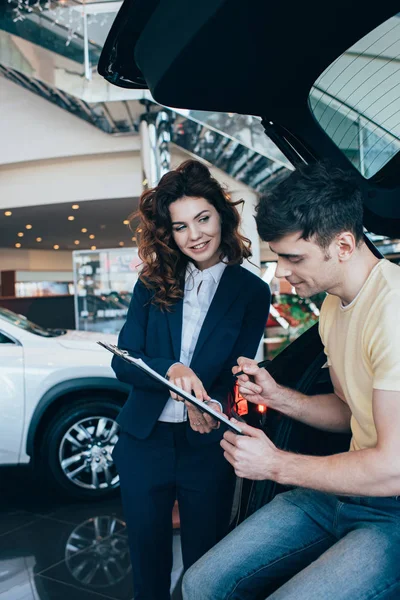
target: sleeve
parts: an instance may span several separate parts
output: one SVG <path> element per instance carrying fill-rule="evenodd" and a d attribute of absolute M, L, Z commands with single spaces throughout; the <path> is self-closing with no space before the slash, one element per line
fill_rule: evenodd
<path fill-rule="evenodd" d="M 134 288 L 132 297 L 127 316 L 127 319 L 119 335 L 118 346 L 127 351 L 136 358 L 140 358 L 149 366 L 163 376 L 164 376 L 172 365 L 176 363 L 176 359 L 160 358 L 147 357 L 144 352 L 145 346 L 147 325 L 149 314 L 149 307 L 150 293 L 139 279 Z M 165 387 L 119 357 L 114 356 L 111 365 L 118 379 L 123 382 L 130 384 L 137 388 L 153 391 L 166 391 Z"/>
<path fill-rule="evenodd" d="M 238 338 L 231 354 L 225 363 L 221 372 L 214 384 L 208 392 L 211 397 L 220 402 L 225 412 L 229 409 L 229 396 L 233 391 L 235 379 L 232 373 L 232 369 L 237 363 L 238 356 L 254 357 L 256 353 L 267 322 L 271 299 L 269 287 L 267 284 L 260 280 L 261 285 L 257 287 L 255 292 L 248 302 Z"/>
<path fill-rule="evenodd" d="M 369 328 L 371 332 L 368 343 L 368 351 L 370 358 L 373 375 L 373 388 L 388 391 L 400 391 L 400 322 L 399 318 L 400 292 L 396 290 L 388 293 L 380 302 L 380 306 L 379 310 L 374 310 L 369 319 Z"/>

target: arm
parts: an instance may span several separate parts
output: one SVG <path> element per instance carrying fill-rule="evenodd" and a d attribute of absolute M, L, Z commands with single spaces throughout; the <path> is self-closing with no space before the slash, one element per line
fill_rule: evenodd
<path fill-rule="evenodd" d="M 262 281 L 262 285 L 257 289 L 247 305 L 245 313 L 238 338 L 230 355 L 223 367 L 218 377 L 209 391 L 209 395 L 214 399 L 220 402 L 226 412 L 228 405 L 228 396 L 233 390 L 235 382 L 232 372 L 232 368 L 237 362 L 238 355 L 255 356 L 260 340 L 263 334 L 269 311 L 270 303 L 270 294 L 269 287 Z"/>
<path fill-rule="evenodd" d="M 324 457 L 317 457 L 297 455 L 277 449 L 262 431 L 247 426 L 243 427 L 248 437 L 240 437 L 227 431 L 221 444 L 225 451 L 225 456 L 234 467 L 238 476 L 253 479 L 270 479 L 285 485 L 294 485 L 332 493 L 348 495 L 383 496 L 400 495 L 400 464 L 398 458 L 400 451 L 400 437 L 398 433 L 400 426 L 400 392 L 373 389 L 373 412 L 378 438 L 376 447 Z"/>
<path fill-rule="evenodd" d="M 165 375 L 172 365 L 176 363 L 176 360 L 162 357 L 156 358 L 146 356 L 144 352 L 146 339 L 146 334 L 149 311 L 149 303 L 151 295 L 139 279 L 134 288 L 132 297 L 128 312 L 127 319 L 119 335 L 118 344 L 119 347 L 130 352 L 130 354 L 136 358 L 140 358 L 161 375 Z M 125 361 L 114 355 L 112 362 L 112 367 L 118 379 L 125 383 L 131 384 L 138 388 L 159 391 L 166 391 L 165 387 Z"/>
<path fill-rule="evenodd" d="M 339 383 L 331 367 L 330 370 L 331 377 L 334 387 L 334 393 L 312 396 L 308 396 L 294 390 L 278 385 L 267 371 L 258 367 L 255 361 L 240 357 L 238 361 L 238 366 L 234 368 L 233 373 L 242 370 L 247 374 L 239 377 L 239 391 L 246 400 L 267 406 L 297 420 L 317 428 L 328 431 L 343 432 L 350 430 L 350 424 L 351 412 L 345 400 Z M 249 380 L 250 375 L 254 381 Z"/>

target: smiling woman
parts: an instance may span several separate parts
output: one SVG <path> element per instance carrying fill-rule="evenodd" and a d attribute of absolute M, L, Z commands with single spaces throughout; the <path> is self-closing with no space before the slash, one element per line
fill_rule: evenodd
<path fill-rule="evenodd" d="M 231 370 L 240 354 L 254 357 L 267 319 L 270 296 L 268 287 L 261 279 L 239 265 L 251 255 L 249 241 L 239 233 L 240 217 L 235 205 L 205 166 L 191 159 L 165 175 L 156 188 L 144 192 L 139 202 L 138 246 L 143 268 L 134 289 L 126 323 L 121 332 L 118 345 L 187 392 L 192 392 L 201 401 L 212 404 L 212 408 L 230 414 L 234 382 Z M 222 433 L 213 419 L 191 405 L 186 405 L 177 397 L 120 358 L 114 357 L 113 366 L 118 379 L 132 385 L 132 391 L 118 421 L 122 431 L 114 455 L 120 478 L 125 517 L 127 521 L 133 572 L 135 597 L 150 600 L 169 598 L 172 538 L 172 510 L 175 500 L 179 500 L 183 562 L 186 569 L 227 533 L 233 492 L 234 474 L 219 445 Z"/>
<path fill-rule="evenodd" d="M 212 177 L 207 167 L 195 160 L 188 160 L 180 165 L 177 169 L 166 174 L 156 188 L 144 192 L 140 200 L 139 212 L 132 216 L 140 218 L 137 230 L 139 253 L 144 263 L 141 279 L 146 287 L 154 291 L 153 302 L 163 308 L 169 309 L 176 300 L 183 297 L 183 288 L 182 283 L 189 260 L 201 269 L 209 267 L 223 259 L 229 265 L 240 264 L 243 260 L 251 257 L 250 241 L 239 233 L 240 215 L 235 207 L 244 201 L 232 202 L 220 184 Z"/>

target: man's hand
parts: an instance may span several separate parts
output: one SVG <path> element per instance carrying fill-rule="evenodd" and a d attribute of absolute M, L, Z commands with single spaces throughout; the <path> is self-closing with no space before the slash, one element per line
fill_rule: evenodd
<path fill-rule="evenodd" d="M 243 478 L 254 480 L 266 480 L 264 479 L 276 480 L 278 469 L 278 461 L 280 456 L 280 452 L 276 447 L 262 431 L 241 422 L 239 423 L 234 419 L 230 420 L 239 425 L 245 435 L 241 436 L 229 431 L 224 434 L 223 439 L 220 444 L 224 451 L 224 456 L 233 467 L 237 476 Z"/>
<path fill-rule="evenodd" d="M 171 382 L 190 394 L 194 394 L 197 399 L 201 401 L 207 400 L 207 401 L 211 400 L 210 396 L 207 393 L 201 381 L 193 371 L 193 370 L 182 364 L 179 363 L 172 365 L 167 374 Z M 178 401 L 184 401 L 184 399 L 171 391 L 171 397 Z"/>
<path fill-rule="evenodd" d="M 277 395 L 279 389 L 278 385 L 268 372 L 263 368 L 259 368 L 256 361 L 243 357 L 238 357 L 238 366 L 233 367 L 232 371 L 234 375 L 240 371 L 244 371 L 245 374 L 239 376 L 237 379 L 239 386 L 239 392 L 247 401 L 258 404 L 274 407 L 274 399 Z"/>
<path fill-rule="evenodd" d="M 220 424 L 216 419 L 206 413 L 202 413 L 199 409 L 189 402 L 185 402 L 188 412 L 188 416 L 191 428 L 195 431 L 202 434 L 206 433 L 210 433 L 214 429 L 218 429 Z M 207 401 L 206 403 L 210 405 L 215 410 L 222 413 L 219 403 Z"/>

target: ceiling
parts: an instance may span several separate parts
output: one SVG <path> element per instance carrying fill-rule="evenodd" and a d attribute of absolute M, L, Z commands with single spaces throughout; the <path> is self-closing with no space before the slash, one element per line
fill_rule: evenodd
<path fill-rule="evenodd" d="M 2 208 L 0 214 L 0 257 L 2 248 L 16 248 L 15 244 L 20 243 L 22 249 L 54 249 L 54 245 L 58 245 L 60 250 L 67 250 L 90 249 L 92 245 L 98 248 L 111 248 L 118 247 L 123 245 L 127 247 L 137 245 L 132 239 L 135 234 L 123 221 L 136 211 L 138 204 L 138 198 L 124 198 L 122 199 L 85 201 L 79 203 L 79 209 L 72 209 L 73 203 L 64 203 L 14 208 Z M 11 216 L 6 216 L 7 209 L 12 212 Z M 82 228 L 86 228 L 88 232 L 81 232 Z M 26 229 L 27 225 L 31 224 L 32 228 Z M 89 239 L 89 235 L 95 235 L 93 239 Z M 36 238 L 43 238 L 39 243 Z M 23 232 L 23 237 L 17 234 Z M 70 221 L 68 217 L 75 217 Z"/>

